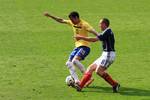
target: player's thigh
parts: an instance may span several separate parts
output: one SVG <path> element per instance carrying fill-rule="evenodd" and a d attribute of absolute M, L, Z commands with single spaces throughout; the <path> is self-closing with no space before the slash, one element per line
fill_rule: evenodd
<path fill-rule="evenodd" d="M 73 61 L 72 60 L 75 56 L 79 50 L 79 48 L 74 48 L 72 52 L 70 53 L 69 57 L 69 61 Z"/>
<path fill-rule="evenodd" d="M 105 57 L 104 58 L 106 62 L 105 61 L 104 67 L 108 68 L 115 60 L 115 52 L 109 52 L 107 56 Z"/>
<path fill-rule="evenodd" d="M 112 64 L 115 60 L 116 57 L 115 52 L 110 52 L 109 63 Z"/>
<path fill-rule="evenodd" d="M 102 76 L 104 76 L 102 75 L 106 72 L 104 71 L 108 69 L 104 67 L 100 65 L 100 66 L 97 67 L 95 72 L 99 75 Z"/>
<path fill-rule="evenodd" d="M 87 72 L 90 72 L 91 73 L 96 70 L 97 66 L 97 65 L 93 63 L 94 64 L 92 64 L 87 68 Z"/>
<path fill-rule="evenodd" d="M 77 56 L 75 55 L 73 59 L 72 58 L 72 62 L 74 60 L 79 60 L 79 61 L 83 59 L 79 56 Z"/>
<path fill-rule="evenodd" d="M 107 55 L 103 54 L 93 63 L 95 63 L 99 66 L 104 67 L 104 69 L 106 69 L 112 64 L 115 59 L 115 56 L 110 54 L 105 54 Z"/>
<path fill-rule="evenodd" d="M 78 51 L 75 56 L 77 56 L 81 58 L 81 60 L 84 60 L 86 56 L 90 53 L 90 48 L 88 47 L 81 47 Z"/>

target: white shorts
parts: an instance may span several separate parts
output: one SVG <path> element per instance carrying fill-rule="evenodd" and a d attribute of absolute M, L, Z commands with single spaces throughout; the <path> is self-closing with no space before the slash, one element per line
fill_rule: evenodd
<path fill-rule="evenodd" d="M 102 55 L 94 62 L 95 65 L 96 63 L 98 67 L 101 66 L 107 68 L 114 62 L 115 58 L 115 52 L 111 51 L 112 52 L 107 52 L 103 51 Z"/>

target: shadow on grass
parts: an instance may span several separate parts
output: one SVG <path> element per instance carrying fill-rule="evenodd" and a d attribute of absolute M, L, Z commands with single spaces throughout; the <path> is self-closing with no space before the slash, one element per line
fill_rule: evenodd
<path fill-rule="evenodd" d="M 146 90 L 134 88 L 122 87 L 120 87 L 120 89 L 118 93 L 121 95 L 134 96 L 150 96 L 150 90 Z M 101 93 L 99 92 L 104 93 L 112 93 L 112 88 L 110 87 L 105 87 L 95 86 L 91 86 L 86 89 L 81 92 L 98 92 Z"/>

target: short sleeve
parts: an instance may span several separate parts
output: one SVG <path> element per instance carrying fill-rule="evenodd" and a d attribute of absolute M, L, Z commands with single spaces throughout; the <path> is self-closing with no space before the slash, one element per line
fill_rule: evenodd
<path fill-rule="evenodd" d="M 93 27 L 87 23 L 85 24 L 85 28 L 88 32 L 89 31 L 93 30 Z"/>
<path fill-rule="evenodd" d="M 72 24 L 71 20 L 65 20 L 63 21 L 69 25 L 73 25 Z"/>

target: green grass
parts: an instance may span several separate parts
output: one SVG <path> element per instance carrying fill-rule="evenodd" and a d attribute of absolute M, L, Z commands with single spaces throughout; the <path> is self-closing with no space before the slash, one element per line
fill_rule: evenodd
<path fill-rule="evenodd" d="M 118 100 L 150 100 L 150 70 L 150 30 L 149 25 L 150 12 L 149 0 L 101 0 L 62 0 L 0 0 L 0 73 L 0 100 L 69 100 Z M 69 73 L 65 65 L 65 63 L 71 51 L 74 47 L 74 42 L 72 38 L 72 29 L 65 25 L 61 25 L 54 21 L 50 20 L 43 16 L 43 11 L 48 11 L 53 14 L 65 18 L 67 18 L 68 13 L 74 10 L 80 12 L 81 17 L 90 23 L 95 29 L 99 31 L 98 24 L 100 18 L 107 17 L 111 20 L 111 25 L 116 37 L 117 58 L 115 63 L 110 67 L 108 71 L 113 77 L 121 83 L 120 93 L 113 94 L 110 86 L 95 74 L 94 75 L 95 80 L 91 87 L 84 89 L 83 92 L 77 92 L 73 89 L 66 86 L 64 80 Z M 93 62 L 100 54 L 100 47 L 99 43 L 91 44 L 91 53 L 83 63 L 86 66 Z"/>

